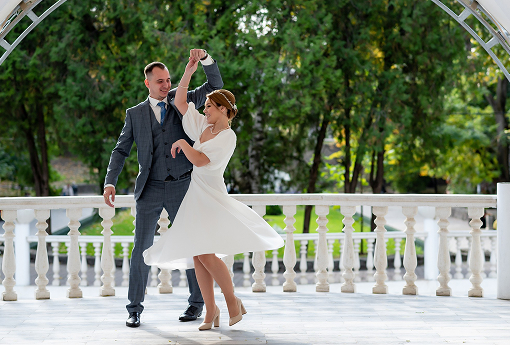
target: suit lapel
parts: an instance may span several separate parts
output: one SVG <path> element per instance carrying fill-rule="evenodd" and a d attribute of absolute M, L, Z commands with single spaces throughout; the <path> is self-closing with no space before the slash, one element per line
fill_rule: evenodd
<path fill-rule="evenodd" d="M 149 99 L 147 98 L 142 107 L 142 121 L 147 137 L 151 137 L 152 135 L 151 124 L 151 120 L 150 116 L 151 116 L 150 106 Z"/>

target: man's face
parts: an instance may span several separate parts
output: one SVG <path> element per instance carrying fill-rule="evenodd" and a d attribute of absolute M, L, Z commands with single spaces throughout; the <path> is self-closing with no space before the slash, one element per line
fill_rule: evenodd
<path fill-rule="evenodd" d="M 147 79 L 145 79 L 145 84 L 149 91 L 151 97 L 159 100 L 163 100 L 168 94 L 171 88 L 171 82 L 169 72 L 167 69 L 162 69 L 158 67 L 154 67 L 151 73 L 150 72 Z"/>

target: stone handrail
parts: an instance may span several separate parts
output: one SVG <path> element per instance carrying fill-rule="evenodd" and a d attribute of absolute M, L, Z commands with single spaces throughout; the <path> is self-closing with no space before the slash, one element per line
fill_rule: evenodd
<path fill-rule="evenodd" d="M 341 262 L 343 282 L 341 292 L 355 292 L 355 271 L 360 266 L 355 247 L 360 235 L 353 232 L 354 215 L 358 205 L 372 206 L 377 227 L 373 233 L 366 233 L 366 238 L 375 238 L 373 261 L 375 283 L 372 293 L 387 293 L 386 276 L 387 263 L 386 240 L 391 237 L 406 238 L 403 264 L 406 271 L 404 278 L 406 284 L 402 290 L 404 294 L 417 294 L 415 269 L 417 265 L 415 238 L 423 234 L 416 234 L 414 218 L 418 211 L 418 206 L 429 207 L 430 218 L 438 217 L 439 237 L 437 243 L 437 266 L 439 273 L 437 295 L 452 295 L 449 286 L 450 256 L 448 222 L 452 207 L 467 207 L 471 222 L 469 265 L 473 287 L 467 295 L 480 297 L 484 294 L 480 284 L 483 278 L 483 253 L 481 241 L 482 234 L 480 217 L 484 215 L 484 208 L 496 208 L 498 198 L 494 195 L 411 195 L 309 194 L 260 194 L 248 195 L 236 194 L 234 198 L 251 206 L 259 215 L 264 216 L 266 205 L 282 205 L 285 218 L 285 242 L 304 241 L 301 234 L 295 234 L 295 224 L 296 205 L 314 205 L 317 216 L 316 251 L 316 291 L 329 291 L 329 279 L 331 271 L 330 245 L 337 235 L 328 233 L 328 222 L 329 206 L 339 205 L 344 219 L 343 233 L 337 238 L 343 241 Z M 103 247 L 100 260 L 102 272 L 100 294 L 106 296 L 115 294 L 113 278 L 114 261 L 112 247 L 112 220 L 116 210 L 106 206 L 102 196 L 74 197 L 0 198 L 0 208 L 4 221 L 4 256 L 2 267 L 5 277 L 3 284 L 5 288 L 3 300 L 16 300 L 14 275 L 16 268 L 13 242 L 19 228 L 30 222 L 34 216 L 37 220 L 37 240 L 36 271 L 38 275 L 36 295 L 38 299 L 49 298 L 47 273 L 49 266 L 46 248 L 46 227 L 50 209 L 66 209 L 69 220 L 68 249 L 68 297 L 82 297 L 79 274 L 81 268 L 79 234 L 81 208 L 98 208 L 103 221 Z M 297 262 L 296 247 L 285 245 L 283 261 L 285 267 L 283 291 L 297 291 L 295 266 Z M 405 218 L 406 230 L 398 235 L 387 233 L 385 228 L 388 206 L 401 206 Z M 252 262 L 254 269 L 252 291 L 266 291 L 264 267 L 266 263 L 265 253 L 253 253 Z M 129 207 L 136 218 L 134 197 L 118 195 L 114 207 Z M 168 230 L 169 221 L 164 210 L 160 222 L 160 234 Z M 159 277 L 162 282 L 168 283 L 169 272 L 162 270 Z M 227 258 L 227 265 L 232 266 L 233 258 Z M 249 263 L 244 271 L 249 272 Z"/>

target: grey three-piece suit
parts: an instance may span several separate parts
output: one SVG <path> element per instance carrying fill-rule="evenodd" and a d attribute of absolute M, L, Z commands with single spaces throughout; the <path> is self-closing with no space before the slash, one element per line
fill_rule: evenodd
<path fill-rule="evenodd" d="M 134 194 L 136 202 L 136 216 L 134 246 L 131 258 L 128 297 L 130 303 L 126 307 L 129 312 L 142 312 L 144 296 L 150 268 L 143 261 L 142 252 L 153 244 L 155 229 L 163 207 L 166 209 L 172 222 L 183 199 L 188 189 L 191 177 L 190 172 L 193 167 L 182 152 L 176 154 L 176 158 L 172 158 L 170 151 L 172 144 L 179 139 L 184 139 L 192 145 L 192 141 L 185 133 L 182 127 L 182 116 L 174 105 L 174 100 L 176 89 L 172 89 L 167 96 L 168 106 L 165 118 L 162 124 L 157 121 L 149 103 L 148 99 L 126 111 L 125 123 L 116 145 L 112 152 L 104 184 L 111 184 L 116 185 L 118 177 L 129 154 L 134 141 L 137 146 L 137 154 L 139 166 L 139 173 L 136 179 Z M 212 65 L 203 66 L 208 81 L 196 89 L 187 92 L 187 101 L 194 103 L 197 109 L 204 105 L 207 94 L 224 86 L 216 61 Z M 203 305 L 203 300 L 199 289 L 194 270 L 186 270 L 190 292 L 189 303 L 201 309 Z"/>

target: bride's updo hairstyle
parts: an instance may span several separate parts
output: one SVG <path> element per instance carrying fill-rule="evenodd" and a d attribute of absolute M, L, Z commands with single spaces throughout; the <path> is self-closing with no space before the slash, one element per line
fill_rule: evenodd
<path fill-rule="evenodd" d="M 236 103 L 235 97 L 230 91 L 223 89 L 219 89 L 207 94 L 207 98 L 217 107 L 221 106 L 225 106 L 227 110 L 227 117 L 230 122 L 238 113 L 238 109 Z"/>

